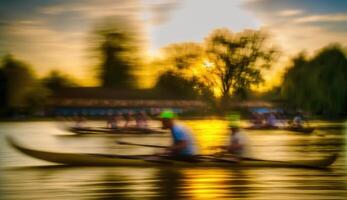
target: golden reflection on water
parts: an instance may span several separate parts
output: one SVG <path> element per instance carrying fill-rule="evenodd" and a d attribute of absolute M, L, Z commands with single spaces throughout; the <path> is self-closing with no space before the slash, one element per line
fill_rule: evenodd
<path fill-rule="evenodd" d="M 238 170 L 234 171 L 222 169 L 189 169 L 185 170 L 181 170 L 185 180 L 184 184 L 185 186 L 184 188 L 185 192 L 191 197 L 189 199 L 195 200 L 204 199 L 217 199 L 230 196 L 237 196 L 242 193 L 242 188 L 237 186 L 242 186 L 247 180 L 244 176 L 244 172 Z"/>

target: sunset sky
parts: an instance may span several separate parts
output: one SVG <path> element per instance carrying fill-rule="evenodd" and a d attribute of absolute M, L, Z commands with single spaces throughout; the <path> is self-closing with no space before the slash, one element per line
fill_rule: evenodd
<path fill-rule="evenodd" d="M 235 32 L 241 31 L 248 28 L 255 29 L 266 29 L 281 49 L 284 57 L 291 56 L 300 51 L 306 50 L 310 53 L 332 42 L 338 42 L 347 47 L 347 0 L 341 0 L 30 0 L 26 1 L 20 0 L 1 0 L 0 5 L 0 57 L 10 52 L 17 58 L 29 63 L 41 77 L 54 68 L 72 75 L 85 84 L 92 84 L 92 67 L 88 39 L 94 26 L 107 17 L 112 16 L 126 16 L 141 26 L 147 42 L 147 55 L 155 56 L 160 48 L 171 43 L 189 41 L 202 41 L 214 28 L 226 27 Z M 285 65 L 278 65 L 272 73 L 268 73 L 268 78 L 282 69 Z"/>

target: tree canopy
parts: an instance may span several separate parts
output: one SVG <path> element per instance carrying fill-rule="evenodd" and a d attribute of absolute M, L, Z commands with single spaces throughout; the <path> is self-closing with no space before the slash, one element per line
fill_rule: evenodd
<path fill-rule="evenodd" d="M 284 99 L 286 99 L 288 104 L 293 107 L 312 111 L 318 114 L 323 114 L 336 115 L 347 114 L 347 61 L 346 56 L 343 52 L 342 48 L 338 45 L 331 45 L 320 50 L 315 56 L 310 59 L 306 58 L 304 54 L 301 54 L 294 58 L 292 64 L 284 76 L 283 85 L 281 89 L 281 94 Z"/>
<path fill-rule="evenodd" d="M 249 30 L 238 33 L 233 33 L 227 29 L 216 29 L 201 43 L 185 42 L 172 44 L 162 49 L 162 58 L 157 63 L 163 68 L 169 70 L 160 76 L 156 85 L 157 88 L 166 88 L 186 95 L 190 94 L 194 96 L 202 96 L 210 100 L 216 95 L 215 91 L 219 90 L 223 99 L 227 100 L 231 95 L 240 96 L 245 99 L 247 91 L 252 87 L 262 82 L 262 69 L 269 67 L 277 52 L 274 48 L 269 46 L 267 35 L 261 31 Z"/>
<path fill-rule="evenodd" d="M 203 77 L 201 69 L 202 62 L 203 60 L 204 50 L 201 44 L 197 43 L 189 42 L 184 42 L 182 43 L 178 43 L 172 44 L 167 46 L 162 49 L 163 54 L 163 58 L 156 63 L 157 67 L 166 69 L 167 71 L 162 72 L 161 76 L 159 77 L 155 86 L 159 91 L 163 91 L 167 90 L 172 91 L 179 95 L 183 97 L 194 98 L 201 98 L 209 101 L 213 98 L 213 94 L 211 89 L 205 83 L 202 78 Z"/>
<path fill-rule="evenodd" d="M 201 44 L 197 43 L 189 42 L 183 42 L 181 43 L 175 43 L 167 46 L 162 49 L 164 56 L 164 57 L 163 61 L 165 65 L 167 65 L 171 66 L 174 70 L 178 71 L 189 70 L 193 67 L 198 64 L 202 57 L 203 52 L 203 48 Z"/>
<path fill-rule="evenodd" d="M 76 82 L 66 75 L 56 70 L 52 70 L 47 76 L 42 79 L 42 83 L 49 89 L 52 91 L 55 91 L 63 88 L 79 86 L 78 85 Z"/>
<path fill-rule="evenodd" d="M 231 94 L 238 95 L 245 98 L 246 93 L 252 86 L 263 82 L 261 71 L 264 68 L 268 68 L 275 55 L 276 51 L 274 48 L 268 46 L 268 36 L 260 31 L 248 30 L 238 33 L 234 33 L 226 29 L 216 29 L 205 39 L 206 49 L 208 60 L 212 63 L 212 67 L 210 67 L 209 80 L 220 89 L 223 97 L 227 97 Z"/>
<path fill-rule="evenodd" d="M 25 106 L 25 99 L 35 83 L 35 76 L 33 72 L 30 67 L 26 64 L 14 58 L 10 55 L 4 57 L 2 69 L 3 69 L 4 74 L 6 81 L 6 98 L 7 106 L 12 107 L 21 107 Z"/>
<path fill-rule="evenodd" d="M 5 103 L 3 107 L 4 110 L 1 112 L 17 112 L 23 109 L 34 112 L 38 109 L 43 107 L 48 93 L 47 89 L 40 84 L 32 70 L 30 66 L 23 62 L 16 59 L 9 55 L 4 57 L 2 64 L 1 70 L 2 82 L 4 84 L 1 88 L 4 95 L 1 101 Z"/>
<path fill-rule="evenodd" d="M 122 88 L 130 88 L 137 84 L 134 83 L 135 80 L 132 72 L 137 69 L 141 62 L 142 57 L 140 52 L 143 41 L 141 40 L 139 27 L 130 22 L 116 18 L 112 18 L 107 20 L 96 28 L 95 34 L 96 36 L 94 42 L 96 39 L 97 50 L 100 56 L 101 62 L 98 68 L 98 76 L 101 81 L 101 87 Z"/>

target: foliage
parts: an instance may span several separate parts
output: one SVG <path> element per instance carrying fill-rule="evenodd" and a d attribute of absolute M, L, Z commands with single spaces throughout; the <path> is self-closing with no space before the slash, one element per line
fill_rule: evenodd
<path fill-rule="evenodd" d="M 160 76 L 156 84 L 155 88 L 159 90 L 159 92 L 163 92 L 170 91 L 174 92 L 177 96 L 179 96 L 183 98 L 194 98 L 198 95 L 194 89 L 195 85 L 195 81 L 193 80 L 186 79 L 178 74 L 172 71 L 167 71 Z"/>
<path fill-rule="evenodd" d="M 217 29 L 210 34 L 206 39 L 204 43 L 196 43 L 188 42 L 172 44 L 162 49 L 163 57 L 156 63 L 163 68 L 164 66 L 168 71 L 163 73 L 159 78 L 156 87 L 177 92 L 181 95 L 205 99 L 211 102 L 215 103 L 216 88 L 220 90 L 222 95 L 221 107 L 224 107 L 224 103 L 227 103 L 231 94 L 245 98 L 251 86 L 259 84 L 263 81 L 261 70 L 264 68 L 268 68 L 276 52 L 274 49 L 267 46 L 267 36 L 259 31 L 246 31 L 235 34 L 226 29 Z"/>
<path fill-rule="evenodd" d="M 9 55 L 4 57 L 3 62 L 1 69 L 1 73 L 3 77 L 1 82 L 5 84 L 2 87 L 2 92 L 4 95 L 1 100 L 5 103 L 3 112 L 17 112 L 30 109 L 33 112 L 40 108 L 43 108 L 48 92 L 37 80 L 35 76 L 30 67 L 26 64 Z"/>
<path fill-rule="evenodd" d="M 5 73 L 3 69 L 4 68 L 0 68 L 0 106 L 1 104 L 0 109 L 0 117 L 5 111 L 5 107 L 7 106 L 6 91 L 6 78 Z"/>
<path fill-rule="evenodd" d="M 210 68 L 209 79 L 215 86 L 219 88 L 223 98 L 228 97 L 231 93 L 243 97 L 245 97 L 248 90 L 254 85 L 260 84 L 263 80 L 261 73 L 261 69 L 270 67 L 270 63 L 273 59 L 276 52 L 274 48 L 266 47 L 268 36 L 259 31 L 248 30 L 238 33 L 233 33 L 227 29 L 216 29 L 205 39 L 207 54 L 209 61 L 213 63 L 213 67 Z"/>
<path fill-rule="evenodd" d="M 203 48 L 200 44 L 191 42 L 185 42 L 181 43 L 175 43 L 167 46 L 163 48 L 163 53 L 165 57 L 164 62 L 167 66 L 171 66 L 174 70 L 184 71 L 185 70 L 189 70 L 201 60 L 203 52 Z"/>
<path fill-rule="evenodd" d="M 327 114 L 332 115 L 347 114 L 347 60 L 341 47 L 337 45 L 331 45 L 324 48 L 312 58 L 308 60 L 302 53 L 293 59 L 293 63 L 284 76 L 284 80 L 281 92 L 282 97 L 287 100 L 288 104 L 293 107 L 309 110 L 319 114 Z"/>
<path fill-rule="evenodd" d="M 136 69 L 140 63 L 141 57 L 140 52 L 141 46 L 141 42 L 137 26 L 130 24 L 132 23 L 123 22 L 117 18 L 113 18 L 96 28 L 96 33 L 97 49 L 101 57 L 101 63 L 99 67 L 99 78 L 100 78 L 102 87 L 123 88 L 129 88 L 134 86 L 134 78 L 131 71 Z"/>
<path fill-rule="evenodd" d="M 6 101 L 8 107 L 25 107 L 25 99 L 32 87 L 35 83 L 35 77 L 33 73 L 28 65 L 20 61 L 15 59 L 11 56 L 6 56 L 3 61 L 3 66 L 2 66 L 4 73 L 6 81 Z"/>
<path fill-rule="evenodd" d="M 46 106 L 48 101 L 48 97 L 51 93 L 52 92 L 38 81 L 35 81 L 37 82 L 33 85 L 25 98 L 25 106 L 29 114 L 30 113 L 34 113 L 38 111 L 42 111 L 45 107 Z"/>
<path fill-rule="evenodd" d="M 42 79 L 42 83 L 49 89 L 52 91 L 56 91 L 63 88 L 74 87 L 78 86 L 78 84 L 66 75 L 58 71 L 54 70 L 50 72 L 48 76 Z"/>
<path fill-rule="evenodd" d="M 209 101 L 213 101 L 213 93 L 211 89 L 205 83 L 202 78 L 201 67 L 204 52 L 202 47 L 200 44 L 191 42 L 186 42 L 182 43 L 177 43 L 167 46 L 162 49 L 164 57 L 155 64 L 163 69 L 163 65 L 167 71 L 164 71 L 158 79 L 155 87 L 161 91 L 174 91 L 177 95 L 188 98 L 200 98 Z"/>

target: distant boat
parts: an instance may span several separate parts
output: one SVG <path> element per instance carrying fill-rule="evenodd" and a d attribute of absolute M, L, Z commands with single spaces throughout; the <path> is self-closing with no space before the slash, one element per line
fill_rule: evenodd
<path fill-rule="evenodd" d="M 74 133 L 79 134 L 96 134 L 100 133 L 109 134 L 119 134 L 123 133 L 142 134 L 162 133 L 167 133 L 168 131 L 157 128 L 134 127 L 120 128 L 112 128 L 94 127 L 96 128 L 88 127 L 68 127 L 67 130 Z"/>
<path fill-rule="evenodd" d="M 282 127 L 270 126 L 267 126 L 263 127 L 246 127 L 242 129 L 251 130 L 285 130 L 294 132 L 307 133 L 311 133 L 316 129 L 312 127 Z"/>

